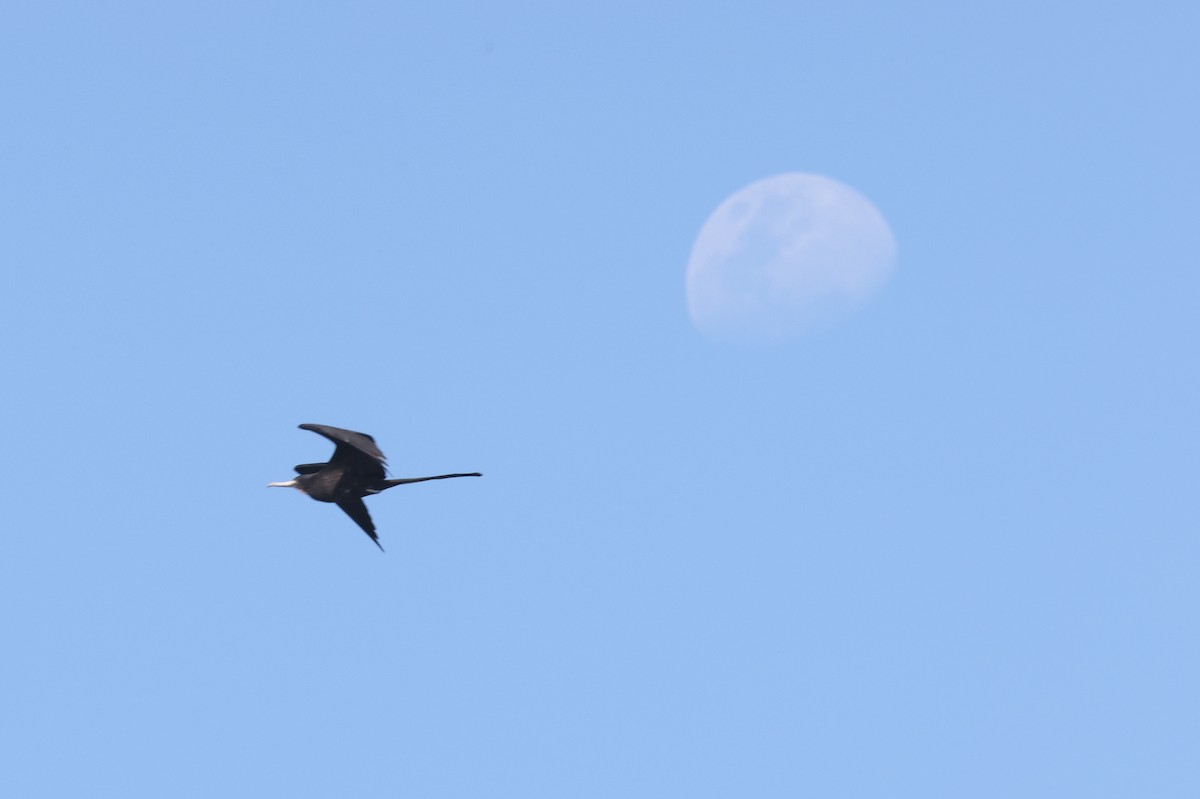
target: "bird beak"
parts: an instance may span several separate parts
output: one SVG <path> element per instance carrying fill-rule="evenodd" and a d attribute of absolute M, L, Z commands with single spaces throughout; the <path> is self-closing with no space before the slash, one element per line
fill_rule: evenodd
<path fill-rule="evenodd" d="M 283 482 L 274 482 L 268 483 L 268 487 L 295 487 L 298 482 L 294 479 L 289 481 Z"/>

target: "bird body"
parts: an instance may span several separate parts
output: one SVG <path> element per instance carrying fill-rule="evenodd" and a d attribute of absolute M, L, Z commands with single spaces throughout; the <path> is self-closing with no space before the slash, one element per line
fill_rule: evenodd
<path fill-rule="evenodd" d="M 386 473 L 386 459 L 370 435 L 325 425 L 305 423 L 298 427 L 320 434 L 336 444 L 333 456 L 325 463 L 300 464 L 295 467 L 298 476 L 289 481 L 269 483 L 269 487 L 294 487 L 316 500 L 336 504 L 355 521 L 382 551 L 374 523 L 363 501 L 364 497 L 379 493 L 396 485 L 442 479 L 482 475 L 478 473 L 458 473 L 415 478 L 387 478 Z"/>

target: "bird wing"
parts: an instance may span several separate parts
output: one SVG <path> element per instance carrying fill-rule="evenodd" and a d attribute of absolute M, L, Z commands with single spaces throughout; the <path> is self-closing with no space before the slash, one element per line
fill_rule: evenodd
<path fill-rule="evenodd" d="M 375 526 L 364 503 L 361 498 L 353 498 L 337 502 L 338 506 L 358 524 L 363 530 L 376 544 L 383 552 L 383 548 L 377 536 Z"/>
<path fill-rule="evenodd" d="M 336 444 L 335 452 L 329 463 L 353 464 L 359 468 L 371 472 L 383 469 L 387 460 L 370 435 L 325 425 L 306 423 L 298 427 L 322 435 Z"/>

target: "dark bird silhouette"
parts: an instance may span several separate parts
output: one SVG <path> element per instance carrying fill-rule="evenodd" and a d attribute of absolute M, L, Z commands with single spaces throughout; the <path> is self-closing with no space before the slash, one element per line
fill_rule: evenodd
<path fill-rule="evenodd" d="M 413 478 L 388 479 L 385 472 L 386 459 L 370 435 L 321 424 L 300 424 L 299 428 L 312 431 L 333 441 L 336 447 L 331 459 L 325 463 L 301 464 L 294 467 L 299 476 L 289 481 L 268 483 L 268 487 L 295 487 L 317 501 L 335 503 L 358 524 L 382 551 L 382 546 L 376 533 L 376 528 L 363 501 L 364 497 L 379 493 L 394 486 L 432 480 L 483 475 L 479 473 L 462 473 Z"/>

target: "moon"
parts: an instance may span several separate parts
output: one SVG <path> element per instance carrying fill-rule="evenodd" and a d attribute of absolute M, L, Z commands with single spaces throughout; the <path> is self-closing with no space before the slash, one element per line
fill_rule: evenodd
<path fill-rule="evenodd" d="M 695 240 L 687 268 L 687 304 L 692 321 L 699 330 L 716 339 L 739 342 L 768 343 L 790 340 L 861 306 L 885 285 L 893 270 L 897 244 L 883 215 L 859 192 L 831 178 L 809 173 L 786 173 L 756 181 L 731 195 L 712 212 Z"/>

